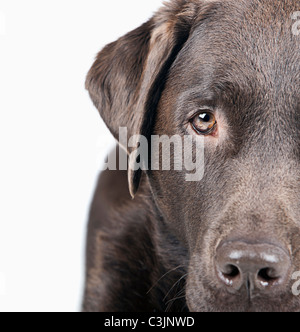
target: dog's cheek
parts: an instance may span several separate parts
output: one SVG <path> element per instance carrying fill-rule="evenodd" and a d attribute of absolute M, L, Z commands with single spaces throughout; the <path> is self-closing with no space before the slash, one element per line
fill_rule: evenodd
<path fill-rule="evenodd" d="M 196 253 L 191 255 L 190 263 L 187 282 L 186 291 L 186 300 L 190 311 L 195 312 L 204 312 L 213 311 L 217 310 L 216 299 L 216 293 L 220 294 L 217 285 L 214 285 L 213 281 L 212 281 L 210 269 L 205 265 L 205 259 L 198 253 Z"/>
<path fill-rule="evenodd" d="M 148 175 L 149 182 L 156 206 L 170 229 L 184 244 L 187 244 L 187 235 L 186 231 L 187 227 L 185 223 L 185 212 L 187 200 L 185 198 L 185 184 L 184 175 L 176 171 L 150 171 Z"/>

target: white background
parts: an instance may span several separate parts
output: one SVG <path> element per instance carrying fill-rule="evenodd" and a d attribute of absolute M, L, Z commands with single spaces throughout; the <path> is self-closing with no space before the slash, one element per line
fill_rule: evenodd
<path fill-rule="evenodd" d="M 84 89 L 85 76 L 96 54 L 102 47 L 146 21 L 161 4 L 162 0 L 80 0 L 47 1 L 33 0 L 0 0 L 0 283 L 0 311 L 80 311 L 83 284 L 85 233 L 89 206 L 101 163 L 113 141 Z"/>

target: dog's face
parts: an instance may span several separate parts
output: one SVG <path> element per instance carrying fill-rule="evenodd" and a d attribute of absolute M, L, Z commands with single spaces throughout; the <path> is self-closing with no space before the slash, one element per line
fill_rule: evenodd
<path fill-rule="evenodd" d="M 127 80 L 115 69 L 115 78 L 131 83 L 126 96 L 111 97 L 112 87 L 107 75 L 102 74 L 105 65 L 101 58 L 111 55 L 113 50 L 106 49 L 100 55 L 89 76 L 88 87 L 95 103 L 113 132 L 117 137 L 117 125 L 126 125 L 134 133 L 141 133 L 148 137 L 152 134 L 204 137 L 204 175 L 201 181 L 187 183 L 184 172 L 172 171 L 148 171 L 148 177 L 157 206 L 173 231 L 189 249 L 190 262 L 186 293 L 189 307 L 191 311 L 300 311 L 300 298 L 292 294 L 292 273 L 300 270 L 300 183 L 300 97 L 298 88 L 300 84 L 300 37 L 292 33 L 293 23 L 292 14 L 300 9 L 298 0 L 269 1 L 247 0 L 242 1 L 228 0 L 224 1 L 176 1 L 166 12 L 161 12 L 149 23 L 131 37 L 135 42 L 140 41 L 139 70 L 132 65 L 126 68 Z M 125 123 L 117 108 L 124 105 L 128 108 L 136 107 Z M 132 193 L 137 189 L 140 174 L 136 172 L 129 176 Z M 100 85 L 111 92 L 99 91 Z M 118 44 L 123 47 L 128 36 Z M 143 34 L 143 42 L 138 38 Z M 114 54 L 118 45 L 114 44 Z"/>
<path fill-rule="evenodd" d="M 220 5 L 216 11 L 206 13 L 207 17 L 198 24 L 171 68 L 166 87 L 158 109 L 158 116 L 155 128 L 157 134 L 177 134 L 204 135 L 194 130 L 192 123 L 199 123 L 199 114 L 208 114 L 216 124 L 214 131 L 205 135 L 205 170 L 203 179 L 199 182 L 186 182 L 184 177 L 175 173 L 154 172 L 150 180 L 157 194 L 157 201 L 166 217 L 185 238 L 190 250 L 191 259 L 187 292 L 189 305 L 192 310 L 206 309 L 213 310 L 300 310 L 299 299 L 292 295 L 291 273 L 300 269 L 300 134 L 300 103 L 299 88 L 300 41 L 291 34 L 291 11 L 297 7 L 286 6 L 293 1 L 280 1 L 277 7 L 270 2 L 266 5 L 244 7 L 242 3 L 235 6 Z M 235 283 L 240 276 L 225 270 L 235 265 L 243 273 L 242 262 L 228 257 L 234 253 L 246 256 L 254 255 L 258 246 L 262 247 L 260 255 L 267 251 L 277 257 L 282 256 L 284 267 L 278 266 L 274 276 L 261 276 L 260 283 L 250 280 L 252 290 L 242 287 L 235 291 L 223 284 L 217 273 L 223 272 L 226 281 Z M 265 268 L 276 269 L 276 264 L 267 261 L 258 263 L 257 272 Z M 221 246 L 230 246 L 227 253 L 222 252 Z M 262 282 L 269 282 L 268 286 L 263 287 Z M 281 248 L 285 253 L 280 254 Z"/>

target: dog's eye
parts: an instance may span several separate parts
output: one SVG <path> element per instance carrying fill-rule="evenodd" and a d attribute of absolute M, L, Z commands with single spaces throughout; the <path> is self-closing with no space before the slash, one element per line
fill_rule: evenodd
<path fill-rule="evenodd" d="M 198 113 L 191 121 L 191 124 L 194 130 L 199 134 L 203 135 L 207 135 L 213 133 L 216 128 L 217 122 L 215 116 L 210 112 L 200 112 L 202 113 Z"/>

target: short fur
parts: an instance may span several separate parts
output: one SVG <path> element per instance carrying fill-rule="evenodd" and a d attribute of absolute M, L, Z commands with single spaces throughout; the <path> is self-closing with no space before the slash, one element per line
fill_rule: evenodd
<path fill-rule="evenodd" d="M 129 187 L 125 171 L 106 171 L 100 177 L 91 210 L 88 233 L 86 287 L 83 307 L 85 311 L 300 311 L 300 299 L 291 293 L 292 281 L 279 294 L 258 294 L 249 301 L 244 294 L 232 295 L 222 288 L 215 278 L 214 257 L 218 244 L 227 238 L 246 239 L 278 243 L 290 252 L 294 271 L 300 270 L 300 123 L 299 119 L 300 107 L 299 87 L 300 83 L 300 37 L 292 35 L 291 13 L 300 10 L 299 0 L 226 0 L 222 1 L 188 0 L 172 0 L 163 7 L 144 25 L 104 48 L 99 54 L 87 77 L 86 86 L 96 107 L 114 136 L 118 139 L 118 127 L 128 127 L 129 135 L 142 134 L 148 138 L 153 134 L 162 135 L 187 134 L 187 114 L 205 104 L 215 108 L 224 118 L 226 135 L 223 141 L 214 146 L 208 139 L 205 151 L 205 175 L 201 182 L 187 183 L 183 173 L 172 171 L 129 172 Z"/>

